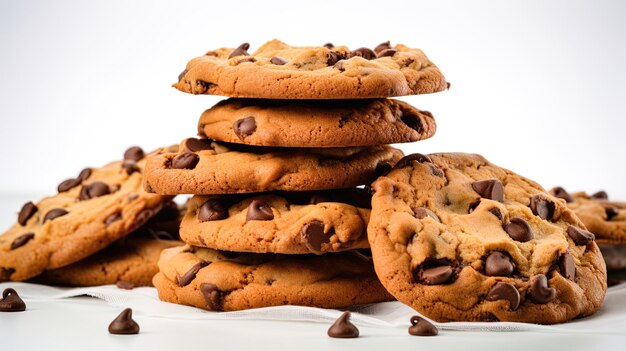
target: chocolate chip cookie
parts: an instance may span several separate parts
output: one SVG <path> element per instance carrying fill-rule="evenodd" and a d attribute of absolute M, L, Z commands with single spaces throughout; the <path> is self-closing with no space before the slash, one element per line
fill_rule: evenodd
<path fill-rule="evenodd" d="M 282 305 L 296 305 L 326 308 L 341 308 L 355 305 L 386 301 L 393 299 L 376 278 L 371 259 L 354 251 L 317 256 L 305 255 L 241 254 L 194 247 L 188 245 L 164 250 L 159 261 L 160 272 L 154 278 L 153 282 L 158 291 L 160 299 L 164 301 L 193 306 L 213 311 L 230 311 Z"/>
<path fill-rule="evenodd" d="M 431 112 L 419 110 L 404 102 L 391 99 L 331 100 L 302 101 L 286 100 L 242 99 L 231 98 L 221 102 L 204 112 L 200 119 L 198 128 L 199 134 L 217 140 L 226 142 L 262 146 L 303 147 L 333 147 L 366 146 L 410 142 L 426 139 L 432 136 L 437 128 Z"/>
<path fill-rule="evenodd" d="M 565 204 L 549 194 L 535 182 L 492 164 L 479 155 L 442 153 L 429 155 L 413 154 L 401 159 L 387 175 L 380 177 L 373 185 L 372 211 L 368 234 L 377 274 L 385 287 L 398 299 L 430 318 L 440 321 L 511 321 L 551 324 L 591 315 L 599 309 L 606 291 L 606 269 L 593 235 Z"/>
<path fill-rule="evenodd" d="M 323 46 L 297 47 L 288 45 L 278 40 L 273 40 L 264 44 L 252 54 L 248 53 L 250 45 L 245 43 L 236 48 L 223 48 L 211 51 L 190 61 L 173 86 L 182 91 L 193 94 L 207 94 L 234 97 L 266 98 L 271 99 L 333 99 L 374 98 L 432 93 L 444 90 L 448 85 L 443 75 L 421 50 L 410 48 L 401 44 L 393 46 L 388 42 L 380 44 L 374 50 L 364 47 L 352 51 L 345 46 L 334 46 L 330 44 Z"/>
<path fill-rule="evenodd" d="M 388 168 L 402 157 L 402 152 L 389 146 L 301 149 L 256 147 L 239 144 L 222 143 L 207 139 L 187 138 L 181 143 L 178 153 L 163 149 L 148 157 L 145 174 L 145 189 L 163 195 L 186 194 L 195 194 L 199 195 L 262 192 L 275 190 L 298 191 L 346 188 L 367 184 L 380 172 Z"/>
<path fill-rule="evenodd" d="M 146 161 L 143 150 L 134 146 L 125 152 L 123 161 L 113 162 L 101 168 L 85 168 L 77 177 L 66 180 L 59 184 L 57 195 L 47 197 L 36 203 L 28 202 L 20 210 L 16 224 L 0 236 L 0 281 L 12 280 L 21 281 L 31 278 L 45 271 L 66 266 L 87 257 L 137 229 L 159 211 L 168 197 L 146 193 L 142 186 L 142 173 Z"/>
<path fill-rule="evenodd" d="M 191 245 L 231 251 L 264 253 L 299 254 L 335 252 L 368 247 L 366 230 L 369 217 L 371 196 L 366 190 L 355 188 L 339 190 L 310 192 L 282 192 L 253 194 L 249 195 L 195 196 L 189 201 L 188 209 L 181 226 L 181 238 Z"/>

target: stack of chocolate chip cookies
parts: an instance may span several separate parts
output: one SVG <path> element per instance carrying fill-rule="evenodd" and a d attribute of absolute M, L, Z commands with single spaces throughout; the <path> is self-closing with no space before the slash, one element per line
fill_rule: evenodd
<path fill-rule="evenodd" d="M 161 195 L 193 194 L 179 231 L 186 246 L 164 250 L 159 263 L 160 271 L 153 280 L 162 300 L 218 311 L 227 311 L 288 304 L 332 308 L 391 300 L 391 296 L 377 278 L 369 251 L 367 232 L 371 208 L 371 193 L 363 185 L 369 185 L 378 176 L 390 170 L 404 154 L 387 144 L 418 141 L 432 136 L 437 128 L 433 116 L 406 103 L 387 97 L 438 92 L 448 87 L 442 74 L 420 50 L 384 43 L 374 49 L 362 48 L 351 51 L 346 46 L 294 47 L 273 39 L 251 54 L 247 52 L 249 45 L 215 50 L 190 61 L 174 86 L 186 93 L 220 95 L 230 97 L 203 112 L 198 123 L 198 138 L 184 139 L 176 152 L 161 150 L 148 158 L 145 174 L 145 189 Z"/>

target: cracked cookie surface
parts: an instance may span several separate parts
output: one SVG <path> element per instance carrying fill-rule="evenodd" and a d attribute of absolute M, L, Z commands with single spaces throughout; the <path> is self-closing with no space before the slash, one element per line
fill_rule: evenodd
<path fill-rule="evenodd" d="M 431 112 L 420 110 L 402 101 L 390 99 L 333 100 L 300 101 L 286 100 L 240 99 L 232 98 L 222 101 L 204 112 L 200 118 L 198 128 L 199 134 L 220 141 L 261 146 L 306 147 L 333 147 L 366 146 L 410 142 L 426 139 L 432 136 L 437 128 Z"/>
<path fill-rule="evenodd" d="M 380 177 L 373 185 L 372 211 L 368 234 L 377 274 L 383 284 L 398 300 L 407 304 L 426 316 L 439 321 L 512 321 L 551 324 L 591 315 L 599 309 L 606 290 L 606 268 L 592 234 L 586 231 L 584 225 L 565 204 L 549 194 L 534 182 L 490 163 L 480 155 L 456 154 L 409 155 L 402 159 L 387 176 Z"/>
<path fill-rule="evenodd" d="M 188 208 L 180 229 L 182 239 L 191 245 L 231 251 L 265 253 L 300 254 L 336 252 L 369 247 L 366 230 L 369 217 L 371 196 L 366 190 L 356 188 L 325 191 L 305 192 L 280 192 L 245 195 L 195 196 L 189 201 Z"/>
<path fill-rule="evenodd" d="M 129 234 L 145 223 L 160 210 L 167 197 L 145 192 L 142 185 L 142 174 L 146 161 L 143 151 L 136 146 L 127 150 L 123 161 L 113 162 L 101 168 L 86 168 L 77 177 L 66 180 L 58 186 L 58 194 L 43 199 L 35 204 L 31 202 L 24 205 L 18 215 L 18 222 L 0 236 L 0 281 L 12 280 L 21 281 L 31 278 L 47 270 L 63 267 L 78 261 L 104 248 L 116 240 Z"/>
<path fill-rule="evenodd" d="M 249 45 L 245 43 L 237 48 L 223 48 L 211 51 L 190 61 L 173 86 L 181 91 L 193 94 L 206 94 L 239 97 L 278 99 L 331 99 L 374 98 L 432 93 L 444 90 L 448 87 L 444 77 L 438 68 L 430 61 L 422 51 L 399 44 L 392 47 L 387 41 L 374 49 L 360 48 L 352 51 L 344 46 L 323 46 L 297 47 L 288 45 L 278 40 L 273 40 L 264 44 L 252 54 L 248 54 Z"/>
<path fill-rule="evenodd" d="M 159 261 L 160 272 L 155 276 L 153 282 L 158 291 L 160 300 L 174 303 L 188 305 L 214 311 L 231 311 L 282 305 L 296 305 L 326 308 L 341 308 L 355 305 L 386 301 L 393 299 L 376 278 L 370 258 L 354 252 L 335 253 L 318 256 L 304 255 L 242 254 L 194 247 L 188 245 L 164 250 Z"/>
<path fill-rule="evenodd" d="M 145 189 L 164 195 L 187 194 L 201 195 L 261 192 L 276 190 L 298 191 L 348 188 L 369 183 L 381 170 L 388 167 L 402 157 L 402 152 L 389 146 L 301 149 L 255 147 L 239 144 L 220 143 L 207 139 L 188 138 L 183 140 L 177 153 L 163 149 L 148 157 L 145 174 Z"/>

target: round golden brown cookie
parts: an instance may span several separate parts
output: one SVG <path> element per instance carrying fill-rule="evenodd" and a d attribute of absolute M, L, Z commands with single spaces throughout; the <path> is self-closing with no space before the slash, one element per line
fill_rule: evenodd
<path fill-rule="evenodd" d="M 158 291 L 160 300 L 174 303 L 193 306 L 214 311 L 230 311 L 282 305 L 296 305 L 326 308 L 342 308 L 354 305 L 388 301 L 393 299 L 376 278 L 370 258 L 362 255 L 355 251 L 317 256 L 305 255 L 241 254 L 194 247 L 189 245 L 164 250 L 159 261 L 160 272 L 154 278 L 153 282 Z"/>
<path fill-rule="evenodd" d="M 366 146 L 418 141 L 429 138 L 435 133 L 436 127 L 435 120 L 430 112 L 419 110 L 404 102 L 391 99 L 332 100 L 301 101 L 285 100 L 241 99 L 233 98 L 222 101 L 204 112 L 200 119 L 198 128 L 199 134 L 220 141 L 262 146 L 305 147 L 333 147 Z"/>
<path fill-rule="evenodd" d="M 163 149 L 148 157 L 145 174 L 145 189 L 162 195 L 191 194 L 204 195 L 238 193 L 263 192 L 276 190 L 299 191 L 347 188 L 370 183 L 382 171 L 387 169 L 403 156 L 401 151 L 386 145 L 369 147 L 304 149 L 256 147 L 239 144 L 222 143 L 206 139 L 189 138 L 182 141 L 178 152 L 173 152 Z"/>
<path fill-rule="evenodd" d="M 597 242 L 601 244 L 626 244 L 626 203 L 622 202 L 609 201 L 608 196 L 605 191 L 600 191 L 591 195 L 584 192 L 577 192 L 570 194 L 561 187 L 555 187 L 549 191 L 556 197 L 563 199 L 585 225 L 589 231 L 595 234 Z"/>
<path fill-rule="evenodd" d="M 169 197 L 146 193 L 142 186 L 142 173 L 146 161 L 143 151 L 136 146 L 126 151 L 123 161 L 113 162 L 101 168 L 88 168 L 80 172 L 78 177 L 66 180 L 58 186 L 58 194 L 43 199 L 36 204 L 30 202 L 24 205 L 18 215 L 18 222 L 0 236 L 0 281 L 10 280 L 21 281 L 31 278 L 47 270 L 63 267 L 80 260 L 104 248 L 118 239 L 127 235 L 145 223 L 160 210 L 163 204 Z"/>
<path fill-rule="evenodd" d="M 336 252 L 369 247 L 366 230 L 369 217 L 371 196 L 365 189 L 354 188 L 338 190 L 310 192 L 284 192 L 253 194 L 249 195 L 195 196 L 189 201 L 187 213 L 184 218 L 180 229 L 182 240 L 192 245 L 230 251 L 266 253 L 297 254 Z"/>
<path fill-rule="evenodd" d="M 580 220 L 563 204 L 534 182 L 490 163 L 480 155 L 444 153 L 426 156 L 415 154 L 404 157 L 387 176 L 380 177 L 373 185 L 372 211 L 368 234 L 376 271 L 382 283 L 398 300 L 407 304 L 426 316 L 438 321 L 509 321 L 551 324 L 591 315 L 599 309 L 606 291 L 606 269 L 597 245 Z"/>
<path fill-rule="evenodd" d="M 173 86 L 184 92 L 195 94 L 207 94 L 234 97 L 266 98 L 271 99 L 331 99 L 374 98 L 432 93 L 441 91 L 449 87 L 443 75 L 421 50 L 410 48 L 401 44 L 391 46 L 388 42 L 378 45 L 375 49 L 361 48 L 352 51 L 344 46 L 327 46 L 296 47 L 288 45 L 278 40 L 272 40 L 263 45 L 250 55 L 247 51 L 250 47 L 246 42 L 237 48 L 223 48 L 211 51 L 190 61 Z"/>

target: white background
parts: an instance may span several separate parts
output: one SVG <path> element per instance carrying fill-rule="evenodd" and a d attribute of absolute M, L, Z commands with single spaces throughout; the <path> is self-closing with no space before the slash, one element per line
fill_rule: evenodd
<path fill-rule="evenodd" d="M 626 3 L 617 1 L 388 1 L 384 2 L 344 1 L 321 2 L 238 1 L 45 1 L 1 0 L 0 5 L 0 144 L 2 151 L 0 193 L 54 193 L 58 183 L 87 166 L 97 166 L 121 157 L 125 148 L 136 143 L 148 149 L 177 142 L 196 133 L 196 121 L 203 110 L 218 101 L 219 97 L 186 95 L 171 87 L 189 59 L 215 48 L 250 42 L 253 50 L 273 37 L 297 45 L 319 45 L 329 41 L 353 47 L 372 46 L 386 40 L 422 48 L 452 83 L 451 91 L 424 96 L 405 97 L 410 103 L 434 113 L 439 129 L 431 140 L 401 146 L 405 152 L 463 151 L 481 153 L 496 164 L 507 167 L 548 187 L 559 184 L 570 190 L 607 190 L 612 198 L 626 200 L 624 153 L 626 149 L 626 68 Z"/>

